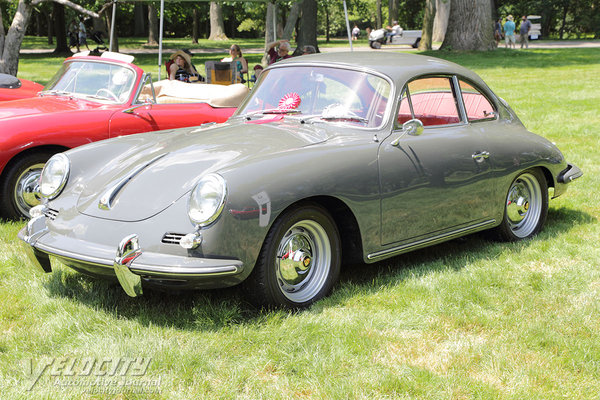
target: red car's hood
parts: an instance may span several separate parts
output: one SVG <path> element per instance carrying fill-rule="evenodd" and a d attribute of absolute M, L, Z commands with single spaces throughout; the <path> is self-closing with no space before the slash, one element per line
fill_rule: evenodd
<path fill-rule="evenodd" d="M 54 113 L 87 109 L 94 109 L 106 106 L 105 105 L 72 97 L 51 95 L 41 96 L 0 103 L 0 120 L 30 115 Z"/>

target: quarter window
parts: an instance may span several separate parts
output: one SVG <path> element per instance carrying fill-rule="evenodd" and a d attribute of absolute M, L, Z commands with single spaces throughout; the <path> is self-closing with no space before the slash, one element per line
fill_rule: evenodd
<path fill-rule="evenodd" d="M 486 97 L 481 92 L 471 85 L 461 80 L 460 81 L 460 86 L 467 116 L 469 122 L 493 118 L 495 117 L 495 109 Z"/>
<path fill-rule="evenodd" d="M 414 80 L 407 85 L 407 89 L 403 93 L 397 120 L 399 125 L 411 119 L 418 119 L 422 122 L 424 126 L 438 126 L 442 125 L 455 124 L 460 122 L 456 99 L 452 87 L 451 78 L 443 77 L 431 77 Z"/>

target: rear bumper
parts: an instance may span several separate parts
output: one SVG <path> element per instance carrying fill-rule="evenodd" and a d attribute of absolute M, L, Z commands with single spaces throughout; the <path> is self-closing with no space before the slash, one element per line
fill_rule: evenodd
<path fill-rule="evenodd" d="M 143 243 L 139 243 L 135 257 L 126 257 L 123 243 L 117 248 L 112 249 L 102 248 L 95 244 L 58 236 L 48 231 L 44 216 L 32 219 L 17 235 L 24 243 L 26 253 L 37 269 L 46 272 L 51 272 L 50 257 L 56 258 L 62 263 L 76 270 L 93 276 L 117 279 L 127 294 L 133 297 L 142 294 L 142 286 L 149 286 L 178 289 L 215 288 L 234 286 L 243 280 L 243 263 L 239 260 L 223 258 L 210 258 L 188 257 L 148 252 L 144 252 Z"/>
<path fill-rule="evenodd" d="M 568 164 L 567 168 L 560 172 L 556 180 L 560 183 L 567 184 L 580 177 L 584 174 L 583 173 L 576 165 L 569 163 Z"/>

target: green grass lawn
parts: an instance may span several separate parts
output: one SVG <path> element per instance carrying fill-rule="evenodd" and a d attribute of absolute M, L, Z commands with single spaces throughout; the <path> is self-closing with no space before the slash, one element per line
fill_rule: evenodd
<path fill-rule="evenodd" d="M 564 196 L 551 201 L 546 228 L 535 239 L 518 243 L 494 243 L 475 235 L 371 265 L 344 266 L 341 281 L 331 296 L 302 312 L 262 311 L 249 306 L 237 288 L 177 295 L 148 292 L 141 298 L 128 298 L 118 285 L 88 278 L 55 263 L 52 275 L 34 272 L 15 236 L 24 223 L 0 223 L 0 398 L 5 399 L 116 398 L 157 398 L 380 399 L 591 399 L 599 397 L 600 377 L 600 223 L 600 164 L 598 130 L 600 126 L 600 49 L 573 49 L 510 51 L 501 49 L 490 53 L 426 53 L 453 61 L 477 71 L 495 92 L 510 104 L 529 129 L 557 143 L 568 160 L 582 168 L 586 175 L 574 183 Z M 46 82 L 62 60 L 43 56 L 22 56 L 19 76 Z M 150 362 L 144 376 L 101 375 L 117 360 L 137 358 Z M 95 386 L 80 376 L 67 376 L 61 360 L 81 368 L 84 360 L 109 360 L 89 377 L 100 380 Z M 30 368 L 34 373 L 55 358 L 36 384 Z M 153 65 L 152 57 L 137 59 L 143 67 Z"/>

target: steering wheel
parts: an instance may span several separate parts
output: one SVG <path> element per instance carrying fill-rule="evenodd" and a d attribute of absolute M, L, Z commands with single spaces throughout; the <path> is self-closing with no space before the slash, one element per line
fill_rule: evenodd
<path fill-rule="evenodd" d="M 118 97 L 111 91 L 108 89 L 104 88 L 100 88 L 96 93 L 96 96 L 101 96 L 101 93 L 104 93 L 108 95 L 108 98 L 117 102 L 119 102 L 120 101 Z M 107 96 L 103 96 L 101 97 L 105 97 Z"/>

